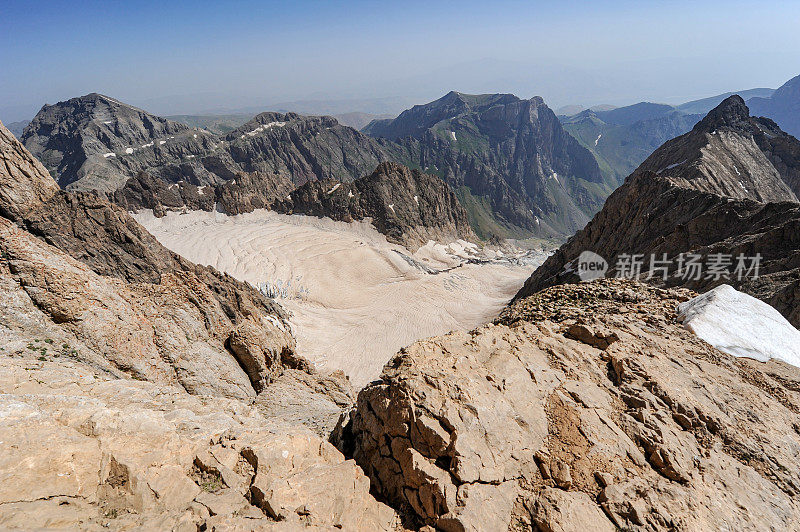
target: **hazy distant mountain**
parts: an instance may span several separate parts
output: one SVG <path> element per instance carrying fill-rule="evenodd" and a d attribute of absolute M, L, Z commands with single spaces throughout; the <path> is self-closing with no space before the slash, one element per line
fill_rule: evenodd
<path fill-rule="evenodd" d="M 218 135 L 224 135 L 238 128 L 253 118 L 254 114 L 230 114 L 216 115 L 213 114 L 209 115 L 181 115 L 167 116 L 168 119 L 183 123 L 192 127 L 204 129 Z M 390 118 L 395 115 L 379 114 L 374 114 L 359 112 L 349 112 L 347 113 L 331 115 L 342 125 L 351 127 L 359 130 L 373 120 L 377 119 Z"/>
<path fill-rule="evenodd" d="M 677 109 L 689 114 L 706 114 L 718 105 L 724 100 L 730 96 L 735 94 L 740 96 L 746 101 L 752 98 L 760 97 L 767 98 L 771 96 L 775 91 L 775 89 L 765 88 L 756 88 L 754 89 L 744 90 L 736 92 L 729 92 L 715 96 L 698 100 L 691 101 L 677 106 Z"/>
<path fill-rule="evenodd" d="M 670 107 L 656 104 L 638 104 L 629 108 L 621 108 L 606 112 L 585 111 L 571 117 L 561 117 L 563 127 L 585 147 L 593 153 L 604 175 L 620 184 L 629 174 L 657 148 L 666 141 L 687 132 L 702 115 L 687 115 Z"/>
<path fill-rule="evenodd" d="M 747 102 L 754 115 L 763 115 L 772 119 L 785 131 L 800 139 L 800 75 L 787 82 L 768 97 L 758 97 L 752 98 Z"/>
<path fill-rule="evenodd" d="M 467 210 L 472 225 L 480 235 L 563 237 L 583 226 L 613 188 L 612 183 L 605 180 L 590 152 L 564 131 L 556 116 L 539 97 L 524 101 L 511 94 L 471 95 L 451 92 L 438 100 L 406 110 L 393 120 L 376 120 L 363 129 L 365 133 L 385 139 L 383 144 L 398 160 L 438 175 L 453 187 Z"/>
<path fill-rule="evenodd" d="M 227 115 L 174 115 L 165 117 L 168 119 L 185 124 L 191 127 L 196 128 L 205 129 L 217 135 L 224 135 L 236 129 L 251 119 L 254 114 L 229 114 Z"/>
<path fill-rule="evenodd" d="M 25 127 L 30 123 L 30 120 L 25 120 L 21 121 L 8 123 L 7 128 L 15 137 L 19 139 L 22 135 Z"/>

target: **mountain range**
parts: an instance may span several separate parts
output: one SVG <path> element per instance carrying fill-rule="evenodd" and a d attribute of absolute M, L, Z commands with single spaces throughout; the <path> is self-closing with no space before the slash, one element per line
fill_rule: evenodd
<path fill-rule="evenodd" d="M 649 281 L 669 286 L 683 286 L 704 291 L 724 282 L 765 301 L 777 309 L 796 326 L 800 325 L 800 238 L 800 201 L 800 141 L 784 132 L 771 119 L 751 117 L 743 98 L 731 95 L 686 133 L 666 143 L 646 159 L 608 199 L 604 207 L 587 226 L 568 241 L 534 273 L 517 295 L 517 299 L 526 297 L 545 287 L 576 279 L 576 260 L 583 251 L 591 251 L 609 260 L 609 276 L 621 273 L 618 257 L 636 255 L 643 257 L 645 273 L 651 257 L 663 258 L 664 254 L 670 260 L 668 276 L 656 275 Z M 730 271 L 724 275 L 685 275 L 676 259 L 681 255 L 698 255 L 706 263 L 714 256 L 724 256 Z M 740 257 L 760 257 L 758 277 L 733 275 Z"/>
<path fill-rule="evenodd" d="M 308 181 L 332 179 L 345 183 L 370 175 L 380 162 L 396 161 L 442 178 L 456 193 L 479 237 L 520 237 L 563 238 L 585 224 L 613 187 L 603 177 L 590 153 L 565 132 L 552 111 L 538 98 L 523 101 L 512 95 L 466 95 L 453 92 L 434 102 L 408 110 L 394 120 L 376 120 L 365 128 L 365 135 L 331 117 L 303 116 L 292 113 L 262 113 L 222 135 L 155 116 L 102 95 L 92 94 L 43 107 L 20 138 L 24 145 L 39 158 L 61 186 L 70 190 L 99 190 L 129 208 L 221 208 L 225 213 L 237 214 L 271 206 Z"/>
<path fill-rule="evenodd" d="M 515 236 L 531 234 L 547 238 L 570 233 L 583 225 L 600 206 L 613 187 L 603 176 L 590 153 L 565 132 L 555 115 L 540 98 L 522 100 L 511 94 L 473 95 L 451 92 L 433 103 L 412 107 L 392 120 L 375 120 L 362 131 L 382 140 L 382 144 L 394 159 L 439 176 L 454 188 L 468 212 L 472 226 L 480 236 Z"/>
<path fill-rule="evenodd" d="M 751 108 L 755 116 L 765 116 L 772 119 L 788 133 L 796 136 L 800 135 L 800 108 L 798 108 L 800 80 L 798 75 L 778 89 L 758 88 L 726 93 L 673 106 L 646 102 L 610 109 L 602 109 L 598 106 L 569 115 L 561 114 L 560 118 L 566 130 L 592 152 L 605 176 L 621 184 L 627 176 L 657 148 L 665 142 L 690 130 L 696 122 L 725 99 L 735 94 L 743 98 Z"/>

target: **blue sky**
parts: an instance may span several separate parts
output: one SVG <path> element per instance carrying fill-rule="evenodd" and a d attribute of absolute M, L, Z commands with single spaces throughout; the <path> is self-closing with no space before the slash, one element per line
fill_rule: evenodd
<path fill-rule="evenodd" d="M 644 100 L 675 103 L 731 90 L 779 85 L 800 72 L 800 2 L 766 2 L 708 1 L 489 2 L 289 2 L 45 2 L 0 1 L 0 120 L 9 121 L 30 117 L 41 105 L 92 92 L 101 92 L 161 114 L 258 107 L 300 99 L 334 100 L 384 98 L 422 103 L 455 89 L 464 92 L 513 92 L 523 97 L 541 95 L 553 108 L 566 104 L 629 103 Z"/>

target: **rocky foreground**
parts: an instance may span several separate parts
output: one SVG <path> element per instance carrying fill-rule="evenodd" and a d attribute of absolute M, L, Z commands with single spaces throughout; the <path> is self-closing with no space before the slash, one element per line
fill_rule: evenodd
<path fill-rule="evenodd" d="M 421 341 L 402 351 L 387 364 L 380 380 L 360 391 L 354 412 L 336 433 L 340 447 L 353 456 L 373 481 L 373 490 L 416 525 L 431 525 L 443 530 L 786 530 L 800 527 L 800 370 L 774 361 L 767 364 L 729 356 L 702 342 L 676 322 L 675 306 L 695 295 L 686 289 L 663 290 L 628 281 L 604 280 L 590 284 L 557 286 L 515 303 L 496 322 L 469 332 Z"/>

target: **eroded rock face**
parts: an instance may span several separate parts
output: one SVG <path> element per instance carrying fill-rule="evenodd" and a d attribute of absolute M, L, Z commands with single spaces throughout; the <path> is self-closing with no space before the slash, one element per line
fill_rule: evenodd
<path fill-rule="evenodd" d="M 605 180 L 592 154 L 565 131 L 557 118 L 540 97 L 523 100 L 511 94 L 494 94 L 474 95 L 450 92 L 438 100 L 406 110 L 395 119 L 374 121 L 362 130 L 370 135 L 383 138 L 384 146 L 394 160 L 435 173 L 459 192 L 461 200 L 472 217 L 474 229 L 485 232 L 481 237 L 504 236 L 504 231 L 526 232 L 540 236 L 567 236 L 584 225 L 616 184 Z"/>
<path fill-rule="evenodd" d="M 459 239 L 474 241 L 478 239 L 470 227 L 466 212 L 449 186 L 437 177 L 413 170 L 399 164 L 386 162 L 379 165 L 371 174 L 358 179 L 351 183 L 327 180 L 309 182 L 295 190 L 284 200 L 275 204 L 275 209 L 281 212 L 329 217 L 335 220 L 351 221 L 370 218 L 373 225 L 391 241 L 416 248 L 430 241 L 453 241 Z"/>
<path fill-rule="evenodd" d="M 41 337 L 13 331 L 0 357 L 0 529 L 149 530 L 392 530 L 396 520 L 392 509 L 376 501 L 369 493 L 370 481 L 352 460 L 347 460 L 330 444 L 303 427 L 267 420 L 253 407 L 236 400 L 217 398 L 210 402 L 172 386 L 117 378 L 70 355 L 58 355 L 61 346 L 45 340 L 73 341 L 58 331 L 39 330 Z M 43 355 L 25 348 L 25 342 L 52 348 Z M 80 357 L 92 358 L 83 347 Z"/>
<path fill-rule="evenodd" d="M 592 283 L 552 288 L 509 307 L 496 324 L 415 343 L 389 361 L 379 381 L 361 390 L 349 421 L 344 421 L 334 439 L 359 463 L 372 480 L 376 491 L 419 522 L 447 530 L 506 530 L 509 526 L 547 530 L 766 529 L 790 529 L 800 525 L 800 432 L 800 397 L 796 391 L 800 376 L 796 369 L 773 361 L 768 364 L 733 357 L 715 350 L 675 323 L 675 306 L 694 294 L 685 290 L 662 290 L 631 282 L 603 280 Z"/>

